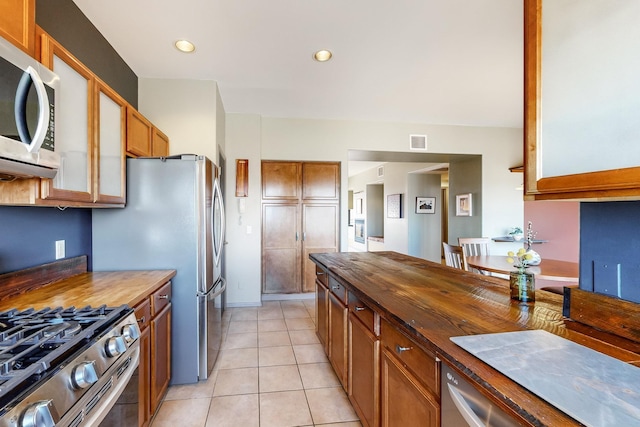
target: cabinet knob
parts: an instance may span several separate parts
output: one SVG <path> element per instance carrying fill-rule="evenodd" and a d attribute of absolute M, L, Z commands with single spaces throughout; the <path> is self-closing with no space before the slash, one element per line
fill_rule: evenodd
<path fill-rule="evenodd" d="M 362 311 L 366 310 L 366 307 L 355 306 L 355 311 Z"/>
<path fill-rule="evenodd" d="M 339 285 L 336 285 L 332 286 L 332 289 L 335 290 L 339 290 L 340 288 L 340 286 Z"/>
<path fill-rule="evenodd" d="M 403 347 L 399 345 L 396 345 L 396 351 L 399 355 L 400 354 L 403 352 L 408 351 L 413 349 L 413 347 Z"/>
<path fill-rule="evenodd" d="M 159 295 L 158 298 L 161 299 L 167 299 L 170 297 L 166 294 L 162 294 L 164 295 Z"/>
<path fill-rule="evenodd" d="M 137 322 L 140 323 L 144 323 L 145 321 L 145 316 L 143 316 L 139 319 L 137 319 Z"/>
<path fill-rule="evenodd" d="M 317 276 L 321 276 L 325 274 L 324 272 L 317 272 L 316 274 Z"/>

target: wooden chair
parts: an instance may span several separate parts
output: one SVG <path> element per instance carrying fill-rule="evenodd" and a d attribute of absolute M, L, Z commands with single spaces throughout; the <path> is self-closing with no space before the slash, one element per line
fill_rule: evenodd
<path fill-rule="evenodd" d="M 487 237 L 483 237 L 479 238 L 458 238 L 458 244 L 462 247 L 465 257 L 471 256 L 475 256 L 490 255 L 489 251 L 489 247 L 491 239 Z M 482 271 L 476 269 L 472 269 L 467 266 L 466 268 L 468 271 L 472 271 L 477 272 L 484 275 L 490 275 L 490 273 Z"/>
<path fill-rule="evenodd" d="M 464 270 L 467 270 L 466 265 L 464 253 L 462 247 L 448 244 L 444 242 L 443 243 L 445 262 L 447 266 Z"/>

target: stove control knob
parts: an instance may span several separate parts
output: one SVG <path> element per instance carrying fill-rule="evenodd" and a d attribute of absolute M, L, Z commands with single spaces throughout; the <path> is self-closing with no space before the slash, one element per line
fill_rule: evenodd
<path fill-rule="evenodd" d="M 54 427 L 57 421 L 59 421 L 59 417 L 55 408 L 52 400 L 44 400 L 33 403 L 25 410 L 20 419 L 19 426 L 22 427 Z"/>
<path fill-rule="evenodd" d="M 128 349 L 126 345 L 125 340 L 122 336 L 116 336 L 108 339 L 105 346 L 106 353 L 108 357 L 115 357 L 123 353 Z"/>
<path fill-rule="evenodd" d="M 95 365 L 95 361 L 81 363 L 73 368 L 71 378 L 71 382 L 72 386 L 75 390 L 84 389 L 90 386 L 98 381 L 98 375 L 96 371 Z"/>
<path fill-rule="evenodd" d="M 122 335 L 127 343 L 131 343 L 132 342 L 140 336 L 137 326 L 133 324 L 126 324 L 122 329 Z"/>

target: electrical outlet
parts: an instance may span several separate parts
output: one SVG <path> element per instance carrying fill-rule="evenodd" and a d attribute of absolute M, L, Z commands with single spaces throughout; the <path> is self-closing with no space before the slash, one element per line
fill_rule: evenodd
<path fill-rule="evenodd" d="M 65 240 L 59 240 L 55 242 L 55 259 L 57 260 L 63 258 L 65 258 Z"/>

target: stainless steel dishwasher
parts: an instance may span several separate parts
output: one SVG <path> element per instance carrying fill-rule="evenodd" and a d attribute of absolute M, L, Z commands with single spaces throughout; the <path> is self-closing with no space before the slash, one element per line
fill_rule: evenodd
<path fill-rule="evenodd" d="M 507 427 L 518 426 L 522 425 L 504 412 L 483 395 L 457 373 L 443 362 L 441 366 L 441 427 L 462 427 L 466 426 L 477 427 Z"/>

